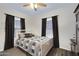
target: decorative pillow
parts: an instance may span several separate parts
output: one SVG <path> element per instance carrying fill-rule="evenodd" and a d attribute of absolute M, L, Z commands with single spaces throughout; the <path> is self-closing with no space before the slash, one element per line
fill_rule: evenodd
<path fill-rule="evenodd" d="M 24 33 L 21 33 L 19 34 L 20 38 L 24 38 L 25 37 Z"/>
<path fill-rule="evenodd" d="M 31 33 L 25 33 L 25 37 L 28 38 L 33 37 L 36 36 Z"/>

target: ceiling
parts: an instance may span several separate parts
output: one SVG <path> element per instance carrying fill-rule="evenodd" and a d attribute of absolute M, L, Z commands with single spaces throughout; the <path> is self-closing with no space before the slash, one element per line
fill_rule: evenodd
<path fill-rule="evenodd" d="M 0 3 L 0 6 L 3 7 L 10 8 L 8 9 L 13 9 L 17 11 L 21 12 L 30 16 L 42 14 L 53 10 L 62 8 L 67 7 L 72 7 L 77 5 L 78 4 L 72 3 L 46 3 L 47 5 L 48 6 L 40 9 L 37 9 L 37 11 L 35 11 L 29 7 L 24 7 L 22 6 L 26 3 Z"/>

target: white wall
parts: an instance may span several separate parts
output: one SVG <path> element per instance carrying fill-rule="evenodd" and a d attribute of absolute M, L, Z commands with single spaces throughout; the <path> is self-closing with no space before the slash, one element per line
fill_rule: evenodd
<path fill-rule="evenodd" d="M 29 17 L 28 16 L 21 13 L 17 11 L 5 8 L 0 7 L 0 51 L 3 51 L 4 49 L 5 37 L 5 20 L 6 18 L 5 13 L 19 17 L 25 18 L 25 23 L 26 21 L 25 25 L 26 23 L 26 31 L 29 32 L 29 24 L 28 26 L 29 22 Z"/>
<path fill-rule="evenodd" d="M 42 26 L 41 28 L 42 23 L 41 19 L 44 18 L 53 16 L 58 15 L 58 20 L 59 34 L 59 38 L 60 48 L 61 48 L 65 49 L 70 50 L 70 40 L 74 35 L 72 34 L 75 34 L 75 17 L 73 13 L 73 12 L 75 8 L 75 6 L 69 6 L 71 7 L 63 8 L 52 11 L 51 12 L 40 15 L 35 16 L 31 17 L 31 21 L 29 22 L 31 22 L 32 32 L 37 35 L 41 36 L 41 30 Z"/>

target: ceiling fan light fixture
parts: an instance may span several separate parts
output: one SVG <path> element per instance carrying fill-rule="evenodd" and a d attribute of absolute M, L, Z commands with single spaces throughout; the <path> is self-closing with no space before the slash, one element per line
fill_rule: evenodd
<path fill-rule="evenodd" d="M 33 10 L 34 5 L 33 7 L 33 3 L 30 3 L 30 6 Z"/>
<path fill-rule="evenodd" d="M 30 7 L 36 11 L 38 7 L 37 4 L 38 3 L 30 3 Z"/>
<path fill-rule="evenodd" d="M 35 8 L 38 8 L 37 4 L 35 2 Z"/>
<path fill-rule="evenodd" d="M 32 3 L 24 5 L 24 7 L 29 6 L 34 10 L 37 11 L 37 7 L 38 8 L 46 7 L 47 5 L 43 3 Z"/>

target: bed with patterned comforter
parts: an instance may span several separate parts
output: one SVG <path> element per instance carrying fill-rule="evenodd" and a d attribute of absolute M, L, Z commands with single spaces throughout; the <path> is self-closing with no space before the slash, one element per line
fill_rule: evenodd
<path fill-rule="evenodd" d="M 47 54 L 49 51 L 53 46 L 53 39 L 50 39 L 46 37 L 35 36 L 33 37 L 25 38 L 21 38 L 16 40 L 16 46 L 19 47 L 30 54 L 34 56 L 43 56 L 47 55 Z"/>

